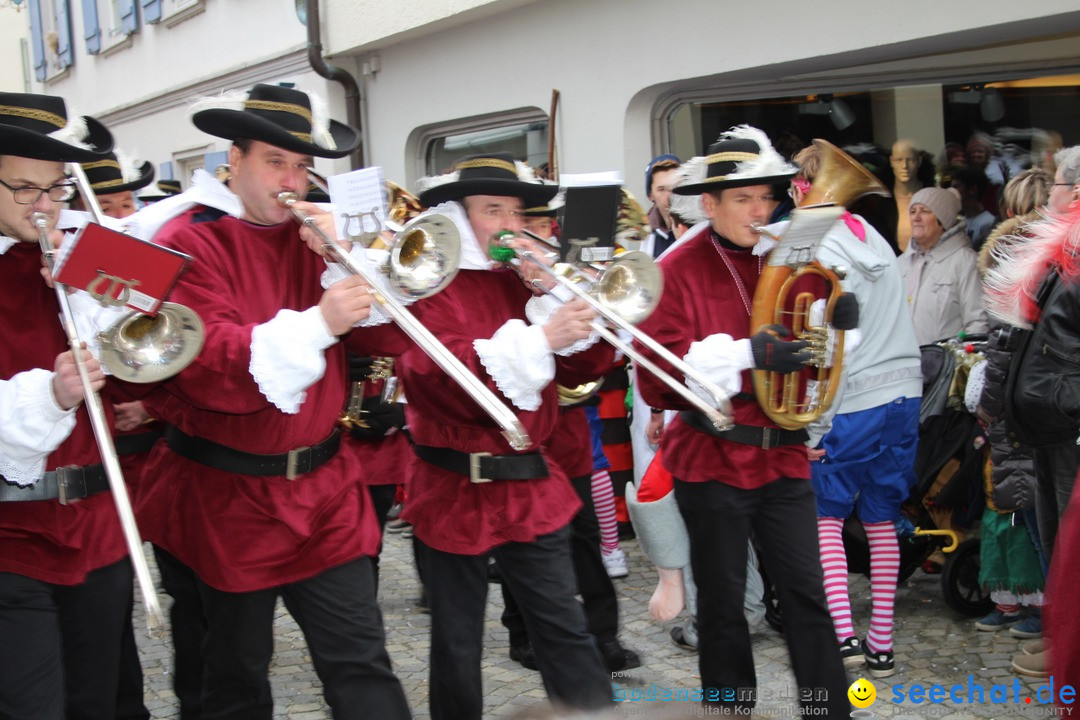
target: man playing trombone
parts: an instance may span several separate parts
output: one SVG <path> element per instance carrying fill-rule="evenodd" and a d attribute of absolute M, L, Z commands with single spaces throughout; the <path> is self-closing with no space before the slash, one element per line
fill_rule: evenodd
<path fill-rule="evenodd" d="M 58 297 L 42 278 L 41 232 L 54 232 L 61 205 L 72 197 L 75 190 L 63 163 L 99 160 L 113 145 L 109 131 L 92 117 L 69 117 L 63 98 L 3 92 L 0 98 L 0 273 L 6 291 L 0 297 L 3 339 L 0 350 L 0 556 L 0 716 L 47 720 L 115 717 L 122 636 L 132 610 L 132 569 L 91 423 L 83 404 L 84 392 L 66 334 L 58 321 Z M 97 361 L 84 349 L 81 355 L 94 391 L 102 387 L 105 378 Z M 30 219 L 39 212 L 47 218 L 40 232 Z"/>
<path fill-rule="evenodd" d="M 345 343 L 363 355 L 397 355 L 406 344 L 393 325 L 349 331 L 370 318 L 372 301 L 367 284 L 354 276 L 323 289 L 321 278 L 326 268 L 309 227 L 301 229 L 277 197 L 284 192 L 303 197 L 314 157 L 344 157 L 359 143 L 359 132 L 327 118 L 308 94 L 289 88 L 257 84 L 246 96 L 216 98 L 196 106 L 192 122 L 206 132 L 229 140 L 230 188 L 244 204 L 241 218 L 210 212 L 198 205 L 165 226 L 154 240 L 197 258 L 173 290 L 173 298 L 197 311 L 206 326 L 205 346 L 197 360 L 167 384 L 152 401 L 154 415 L 172 424 L 147 461 L 138 507 L 151 540 L 167 554 L 185 594 L 176 601 L 200 606 L 186 611 L 183 626 L 173 625 L 174 638 L 193 633 L 201 638 L 202 686 L 200 716 L 204 719 L 271 719 L 273 706 L 268 676 L 275 605 L 279 595 L 303 631 L 334 718 L 407 718 L 410 714 L 402 688 L 391 669 L 369 559 L 378 549 L 379 533 L 367 498 L 346 453 L 339 453 L 340 431 L 336 424 L 346 392 Z M 296 203 L 333 236 L 333 220 L 314 205 Z"/>
<path fill-rule="evenodd" d="M 581 505 L 564 471 L 540 449 L 559 418 L 555 380 L 570 388 L 597 377 L 611 363 L 611 348 L 590 340 L 593 311 L 579 300 L 561 306 L 539 325 L 527 322 L 526 307 L 533 295 L 514 272 L 491 260 L 490 249 L 505 250 L 498 239 L 506 231 L 514 235 L 522 228 L 524 208 L 548 203 L 558 188 L 538 182 L 506 152 L 462 159 L 450 174 L 422 181 L 421 203 L 454 219 L 462 236 L 462 270 L 442 293 L 413 305 L 416 315 L 471 371 L 510 402 L 533 443 L 524 453 L 514 453 L 496 427 L 467 396 L 448 384 L 429 358 L 413 348 L 402 357 L 398 368 L 408 400 L 405 410 L 419 461 L 414 466 L 404 518 L 415 527 L 432 616 L 430 683 L 431 715 L 437 720 L 479 720 L 482 714 L 481 659 L 489 555 L 497 560 L 501 575 L 517 599 L 548 694 L 554 703 L 581 709 L 601 708 L 611 702 L 610 683 L 575 594 L 568 525 Z M 516 250 L 538 250 L 528 240 L 515 237 L 509 242 Z M 539 277 L 539 272 L 524 262 L 520 271 L 527 282 Z"/>
<path fill-rule="evenodd" d="M 744 125 L 725 133 L 704 158 L 690 161 L 704 176 L 675 188 L 679 195 L 698 195 L 709 224 L 683 236 L 661 260 L 666 289 L 657 309 L 640 328 L 731 394 L 734 428 L 719 432 L 648 373 L 638 373 L 641 393 L 651 407 L 681 411 L 664 432 L 661 442 L 664 467 L 674 475 L 674 495 L 690 537 L 690 560 L 697 589 L 700 668 L 706 703 L 726 713 L 749 714 L 756 703 L 756 679 L 749 632 L 743 609 L 748 539 L 753 535 L 782 602 L 789 652 L 803 707 L 835 718 L 848 717 L 847 683 L 826 605 L 818 554 L 814 496 L 811 487 L 805 430 L 782 430 L 767 417 L 753 395 L 749 369 L 755 368 L 784 373 L 798 372 L 809 358 L 808 344 L 749 327 L 753 297 L 765 263 L 766 249 L 755 228 L 767 222 L 774 206 L 772 184 L 789 179 L 797 170 L 784 161 L 761 131 Z"/>

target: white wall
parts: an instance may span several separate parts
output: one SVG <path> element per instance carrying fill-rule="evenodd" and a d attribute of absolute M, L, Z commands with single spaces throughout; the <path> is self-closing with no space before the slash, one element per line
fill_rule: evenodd
<path fill-rule="evenodd" d="M 562 91 L 557 137 L 562 172 L 623 169 L 633 192 L 640 195 L 643 178 L 637 178 L 652 153 L 655 134 L 653 110 L 664 95 L 684 85 L 714 83 L 722 90 L 734 90 L 739 83 L 768 84 L 765 94 L 804 75 L 860 66 L 1080 29 L 1080 14 L 1074 0 L 1046 0 L 1035 5 L 1002 0 L 980 3 L 976 14 L 970 4 L 917 0 L 886 5 L 855 0 L 833 0 L 814 9 L 788 0 L 760 0 L 754 3 L 683 0 L 674 5 L 647 0 L 548 0 L 522 5 L 511 0 L 498 5 L 506 10 L 475 21 L 450 27 L 431 21 L 437 32 L 402 40 L 399 27 L 389 26 L 386 41 L 371 40 L 373 22 L 361 25 L 345 0 L 328 0 L 323 20 L 330 29 L 327 52 L 348 52 L 366 42 L 358 54 L 365 58 L 378 55 L 380 71 L 366 81 L 368 162 L 385 166 L 388 177 L 411 183 L 417 176 L 409 134 L 419 125 L 525 107 L 548 109 L 552 87 Z M 442 4 L 437 0 L 418 3 L 428 8 Z M 678 28 L 690 30 L 680 40 Z"/>
<path fill-rule="evenodd" d="M 13 92 L 27 92 L 30 70 L 24 66 L 24 55 L 21 44 L 30 35 L 28 14 L 24 3 L 19 11 L 12 7 L 0 7 L 0 68 L 4 68 L 0 75 L 0 91 Z"/>

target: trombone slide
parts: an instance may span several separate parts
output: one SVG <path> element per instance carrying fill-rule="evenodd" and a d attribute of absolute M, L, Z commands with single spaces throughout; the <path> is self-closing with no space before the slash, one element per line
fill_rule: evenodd
<path fill-rule="evenodd" d="M 350 274 L 360 277 L 369 285 L 372 297 L 400 328 L 456 382 L 463 388 L 500 427 L 505 438 L 514 450 L 523 450 L 531 445 L 531 440 L 524 427 L 513 412 L 502 403 L 496 395 L 473 374 L 410 312 L 397 300 L 381 290 L 381 284 L 373 277 L 316 224 L 311 216 L 293 207 L 298 198 L 294 193 L 283 192 L 278 195 L 278 202 L 291 211 L 298 221 L 318 234 L 323 243 L 324 252 Z"/>

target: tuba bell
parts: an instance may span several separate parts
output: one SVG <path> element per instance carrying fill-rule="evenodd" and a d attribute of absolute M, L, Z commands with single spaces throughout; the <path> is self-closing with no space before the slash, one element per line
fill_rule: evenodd
<path fill-rule="evenodd" d="M 753 301 L 750 324 L 751 332 L 755 333 L 771 325 L 782 325 L 790 331 L 794 339 L 808 341 L 811 353 L 809 378 L 802 372 L 783 374 L 756 369 L 752 371 L 755 394 L 766 415 L 781 428 L 792 430 L 802 428 L 819 418 L 832 403 L 841 381 L 844 332 L 835 330 L 831 351 L 833 363 L 828 365 L 829 328 L 835 304 L 841 293 L 842 270 L 826 268 L 817 261 L 774 264 L 771 260 L 760 276 Z M 821 167 L 795 214 L 829 206 L 844 207 L 867 194 L 890 195 L 884 185 L 851 156 L 825 140 L 815 139 L 814 144 L 820 155 Z M 810 308 L 819 299 L 815 294 L 798 288 L 797 283 L 812 275 L 820 278 L 828 288 L 823 321 L 817 322 L 811 317 Z"/>

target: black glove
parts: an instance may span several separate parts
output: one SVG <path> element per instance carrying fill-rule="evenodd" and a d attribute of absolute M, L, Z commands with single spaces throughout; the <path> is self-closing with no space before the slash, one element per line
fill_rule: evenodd
<path fill-rule="evenodd" d="M 366 397 L 362 402 L 363 413 L 361 419 L 367 427 L 354 427 L 349 430 L 355 438 L 370 440 L 379 439 L 386 436 L 394 428 L 403 428 L 405 424 L 404 405 L 398 402 L 388 403 L 382 403 L 378 395 Z"/>
<path fill-rule="evenodd" d="M 357 355 L 351 352 L 346 353 L 349 374 L 348 379 L 352 382 L 356 382 L 365 380 L 369 377 L 374 360 L 372 356 L 363 356 Z"/>
<path fill-rule="evenodd" d="M 753 335 L 750 339 L 755 368 L 785 374 L 801 370 L 812 355 L 807 348 L 808 342 L 799 340 L 791 341 L 782 339 L 791 335 L 782 325 L 771 325 Z"/>
<path fill-rule="evenodd" d="M 857 299 L 853 293 L 845 292 L 840 294 L 835 303 L 833 308 L 832 323 L 832 327 L 837 330 L 843 331 L 857 329 L 859 322 L 859 307 Z"/>

